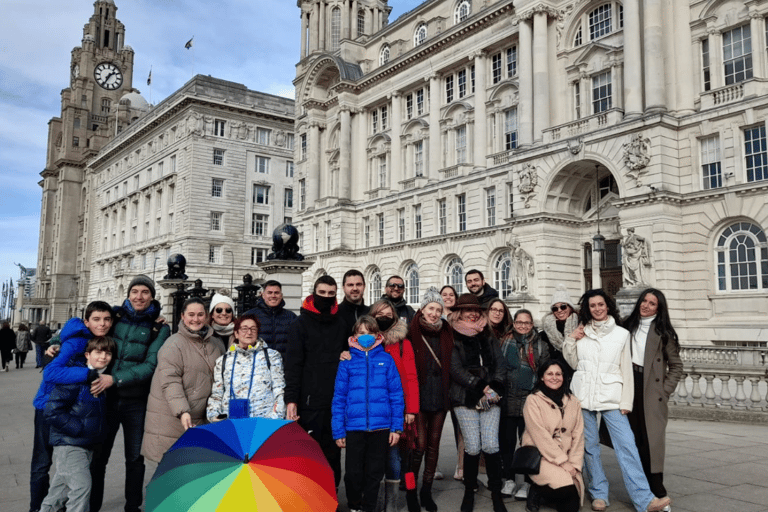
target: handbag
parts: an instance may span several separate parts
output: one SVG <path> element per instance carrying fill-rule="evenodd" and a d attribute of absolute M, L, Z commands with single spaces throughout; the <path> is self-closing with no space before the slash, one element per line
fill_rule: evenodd
<path fill-rule="evenodd" d="M 512 471 L 516 474 L 535 475 L 539 474 L 541 459 L 541 455 L 538 449 L 534 446 L 520 446 L 515 452 L 513 456 L 512 467 Z"/>

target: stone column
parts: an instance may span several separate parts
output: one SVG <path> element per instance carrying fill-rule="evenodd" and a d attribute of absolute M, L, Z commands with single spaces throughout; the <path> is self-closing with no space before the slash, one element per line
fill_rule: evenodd
<path fill-rule="evenodd" d="M 643 111 L 643 93 L 640 26 L 639 0 L 624 0 L 624 77 L 625 117 L 630 118 L 640 116 Z"/>
<path fill-rule="evenodd" d="M 308 20 L 309 18 L 308 13 L 302 11 L 301 16 L 301 57 L 302 59 L 307 56 L 307 39 L 306 41 Z"/>
<path fill-rule="evenodd" d="M 320 146 L 320 127 L 317 121 L 310 122 L 309 143 L 309 157 L 306 166 L 306 180 L 307 208 L 314 208 L 320 192 L 320 177 L 322 169 Z"/>
<path fill-rule="evenodd" d="M 351 126 L 351 114 L 349 106 L 343 105 L 340 110 L 340 126 L 339 148 L 340 152 L 339 165 L 339 198 L 346 199 L 351 199 L 351 184 L 352 180 L 351 169 L 351 151 L 352 147 Z"/>
<path fill-rule="evenodd" d="M 519 131 L 519 140 L 520 146 L 530 145 L 533 141 L 533 80 L 532 57 L 532 37 L 530 21 L 521 19 L 519 22 L 519 43 L 520 48 L 519 61 L 519 101 L 518 105 Z"/>
<path fill-rule="evenodd" d="M 542 11 L 534 14 L 533 21 L 533 101 L 534 108 L 533 127 L 533 139 L 541 142 L 543 135 L 543 130 L 549 127 L 550 121 L 549 96 L 548 49 L 547 25 L 548 17 L 546 12 Z"/>
<path fill-rule="evenodd" d="M 352 39 L 356 39 L 360 35 L 358 32 L 357 18 L 359 9 L 358 6 L 358 0 L 352 0 L 352 11 L 350 17 Z"/>
<path fill-rule="evenodd" d="M 676 86 L 675 110 L 686 115 L 694 113 L 694 100 L 697 88 L 695 84 L 699 83 L 696 77 L 700 75 L 700 67 L 695 67 L 696 58 L 691 58 L 691 56 L 685 49 L 691 46 L 691 33 L 689 24 L 685 24 L 681 28 L 677 28 L 672 32 L 676 48 L 681 50 L 676 55 L 675 73 L 673 75 Z M 673 13 L 674 19 L 685 19 L 686 14 L 690 12 L 689 0 L 674 0 L 673 7 Z M 697 40 L 692 46 L 700 51 L 700 47 Z"/>
<path fill-rule="evenodd" d="M 760 54 L 762 49 L 766 48 L 765 33 L 766 20 L 761 13 L 754 11 L 749 12 L 753 54 L 752 62 L 753 66 L 753 76 L 756 78 L 765 78 L 764 59 Z"/>
<path fill-rule="evenodd" d="M 581 69 L 579 75 L 580 89 L 580 93 L 581 117 L 587 117 L 592 115 L 591 96 L 591 80 L 585 69 Z"/>
<path fill-rule="evenodd" d="M 355 112 L 355 121 L 357 125 L 356 137 L 352 146 L 356 152 L 355 163 L 356 161 L 355 176 L 355 181 L 358 185 L 358 193 L 355 198 L 363 197 L 364 192 L 368 190 L 369 182 L 368 165 L 367 150 L 368 140 L 367 136 L 366 111 L 364 108 L 358 108 Z"/>
<path fill-rule="evenodd" d="M 664 63 L 662 57 L 664 51 L 662 33 L 663 26 L 661 0 L 644 0 L 645 4 L 644 15 L 644 50 L 646 111 L 666 111 L 665 82 Z"/>
<path fill-rule="evenodd" d="M 350 29 L 350 21 L 349 4 L 348 0 L 343 0 L 340 9 L 341 17 L 341 21 L 340 40 L 349 39 Z"/>
<path fill-rule="evenodd" d="M 440 144 L 440 100 L 441 96 L 440 79 L 439 75 L 431 75 L 429 79 L 429 157 L 428 168 L 425 174 L 429 179 L 439 179 L 439 174 L 438 172 L 441 167 L 440 160 L 441 151 Z"/>
<path fill-rule="evenodd" d="M 711 91 L 724 86 L 723 66 L 722 35 L 713 25 L 707 29 L 709 34 L 708 40 L 709 44 L 709 67 L 710 71 Z"/>
<path fill-rule="evenodd" d="M 486 71 L 487 55 L 482 52 L 478 52 L 474 54 L 475 80 L 474 108 L 475 112 L 474 154 L 472 158 L 475 168 L 486 168 L 487 141 L 487 129 L 486 92 Z"/>
<path fill-rule="evenodd" d="M 372 34 L 373 18 L 373 10 L 371 9 L 365 8 L 365 26 L 366 34 L 368 35 Z"/>
<path fill-rule="evenodd" d="M 325 0 L 321 0 L 318 4 L 319 12 L 319 26 L 318 30 L 319 44 L 319 48 L 323 50 L 327 49 L 326 41 L 327 25 L 328 6 L 326 4 Z"/>
<path fill-rule="evenodd" d="M 302 274 L 314 264 L 314 261 L 300 261 L 270 260 L 256 264 L 266 275 L 267 280 L 276 280 L 280 282 L 282 286 L 283 297 L 286 303 L 286 308 L 297 313 L 299 312 L 302 301 Z M 304 246 L 310 246 L 305 243 Z"/>
<path fill-rule="evenodd" d="M 312 12 L 310 18 L 310 22 L 314 26 L 310 28 L 310 53 L 318 50 L 320 31 L 320 24 L 321 4 L 318 3 L 313 7 Z"/>
<path fill-rule="evenodd" d="M 398 182 L 404 179 L 404 171 L 402 167 L 402 147 L 400 137 L 402 118 L 401 96 L 399 92 L 394 92 L 391 97 L 391 126 L 390 130 L 391 144 L 391 177 L 390 188 L 397 188 Z"/>

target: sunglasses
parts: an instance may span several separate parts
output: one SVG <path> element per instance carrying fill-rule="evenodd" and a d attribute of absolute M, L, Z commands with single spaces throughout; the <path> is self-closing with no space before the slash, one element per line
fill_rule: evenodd
<path fill-rule="evenodd" d="M 557 310 L 563 311 L 567 310 L 569 306 L 565 304 L 562 304 L 559 306 L 556 305 L 551 307 L 551 310 L 553 313 L 559 311 Z"/>
<path fill-rule="evenodd" d="M 402 284 L 388 284 L 387 287 L 397 289 L 404 289 L 406 285 Z"/>
<path fill-rule="evenodd" d="M 230 308 L 225 308 L 217 307 L 213 310 L 218 314 L 225 313 L 230 314 L 232 313 L 232 309 Z"/>

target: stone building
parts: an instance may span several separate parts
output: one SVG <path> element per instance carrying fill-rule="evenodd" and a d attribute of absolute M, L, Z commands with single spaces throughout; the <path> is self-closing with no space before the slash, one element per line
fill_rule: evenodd
<path fill-rule="evenodd" d="M 339 277 L 350 267 L 362 269 L 368 282 L 370 302 L 379 296 L 386 276 L 400 273 L 406 280 L 408 301 L 415 304 L 427 286 L 450 283 L 462 290 L 464 271 L 477 267 L 513 308 L 526 306 L 542 317 L 557 283 L 566 283 L 574 299 L 587 288 L 601 286 L 627 300 L 648 284 L 666 292 L 683 343 L 754 344 L 768 341 L 765 317 L 768 313 L 768 153 L 765 146 L 768 111 L 768 1 L 547 0 L 428 0 L 390 23 L 387 0 L 301 0 L 301 55 L 296 67 L 296 170 L 299 226 L 304 235 L 303 251 L 317 263 L 305 274 L 305 286 L 323 272 Z"/>

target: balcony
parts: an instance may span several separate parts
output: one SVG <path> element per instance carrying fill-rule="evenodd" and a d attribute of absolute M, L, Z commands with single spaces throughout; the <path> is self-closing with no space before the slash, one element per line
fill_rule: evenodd
<path fill-rule="evenodd" d="M 442 179 L 448 179 L 456 177 L 465 175 L 464 169 L 473 168 L 473 164 L 469 163 L 462 163 L 456 165 L 439 170 Z"/>
<path fill-rule="evenodd" d="M 767 80 L 753 78 L 749 80 L 702 93 L 701 98 L 701 109 L 704 110 L 721 106 L 737 102 L 741 100 L 764 95 L 768 92 L 768 87 L 766 87 Z"/>
<path fill-rule="evenodd" d="M 543 143 L 549 143 L 577 136 L 602 129 L 616 124 L 622 121 L 624 113 L 622 109 L 614 108 L 603 112 L 571 122 L 543 130 Z"/>
<path fill-rule="evenodd" d="M 413 189 L 418 188 L 428 182 L 428 178 L 424 176 L 417 176 L 415 177 L 400 181 L 399 183 L 404 191 Z"/>

